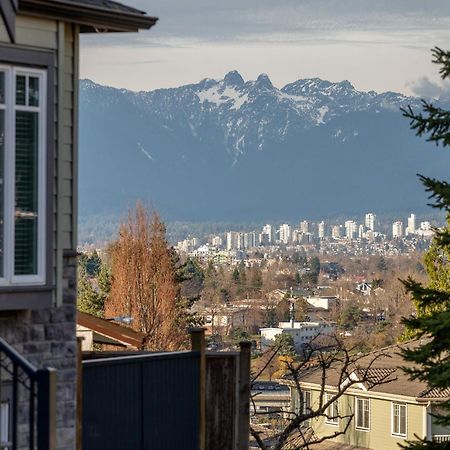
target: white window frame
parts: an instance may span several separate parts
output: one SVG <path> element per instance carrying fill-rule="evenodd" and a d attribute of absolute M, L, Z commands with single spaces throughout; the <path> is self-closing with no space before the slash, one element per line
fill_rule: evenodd
<path fill-rule="evenodd" d="M 408 410 L 407 405 L 406 403 L 398 402 L 391 402 L 391 435 L 396 437 L 405 438 L 407 437 L 408 423 Z M 395 406 L 399 406 L 400 408 L 404 407 L 405 409 L 405 432 L 404 434 L 395 431 L 395 418 L 394 414 Z M 398 416 L 399 424 L 398 422 L 399 429 L 400 431 L 401 426 L 400 421 L 401 415 Z"/>
<path fill-rule="evenodd" d="M 47 186 L 47 151 L 46 147 L 47 137 L 47 71 L 23 66 L 6 65 L 0 64 L 0 71 L 5 73 L 5 105 L 0 105 L 0 109 L 5 110 L 5 145 L 4 176 L 4 191 L 5 195 L 4 202 L 3 276 L 0 276 L 0 287 L 36 285 L 44 285 L 46 281 L 46 208 Z M 37 273 L 32 275 L 14 275 L 15 258 L 14 239 L 15 220 L 15 123 L 16 111 L 30 111 L 39 113 L 38 134 L 38 192 L 37 199 L 38 203 L 37 240 Z M 16 75 L 29 75 L 39 78 L 39 106 L 16 105 Z M 26 99 L 28 92 L 28 84 L 26 84 Z"/>
<path fill-rule="evenodd" d="M 371 419 L 371 403 L 370 398 L 362 397 L 355 397 L 355 429 L 362 431 L 370 431 Z M 368 402 L 368 427 L 366 427 L 358 425 L 358 416 L 360 413 L 359 408 L 359 404 L 358 400 L 360 400 L 364 402 Z"/>
<path fill-rule="evenodd" d="M 325 423 L 329 425 L 336 426 L 340 425 L 339 424 L 339 418 L 337 417 L 339 413 L 339 408 L 338 399 L 337 399 L 329 405 L 326 409 L 325 414 L 330 417 L 325 417 Z M 325 393 L 325 404 L 333 398 L 333 394 L 331 393 Z"/>

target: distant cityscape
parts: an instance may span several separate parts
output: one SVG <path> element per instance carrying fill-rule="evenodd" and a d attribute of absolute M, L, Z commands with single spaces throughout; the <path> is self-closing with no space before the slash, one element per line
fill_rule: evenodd
<path fill-rule="evenodd" d="M 319 222 L 303 220 L 296 225 L 289 223 L 284 223 L 278 226 L 268 223 L 258 230 L 242 231 L 236 231 L 230 230 L 216 235 L 202 236 L 193 236 L 177 242 L 175 248 L 180 253 L 195 257 L 204 261 L 211 260 L 217 263 L 222 263 L 245 260 L 248 255 L 259 251 L 270 252 L 296 250 L 313 251 L 323 254 L 376 255 L 394 255 L 420 251 L 427 248 L 431 239 L 435 235 L 434 227 L 429 220 L 418 221 L 415 214 L 411 213 L 405 220 L 397 220 L 391 223 L 381 222 L 375 213 L 369 212 L 364 215 L 362 222 L 354 220 L 346 220 L 342 223 L 328 223 L 323 220 Z"/>

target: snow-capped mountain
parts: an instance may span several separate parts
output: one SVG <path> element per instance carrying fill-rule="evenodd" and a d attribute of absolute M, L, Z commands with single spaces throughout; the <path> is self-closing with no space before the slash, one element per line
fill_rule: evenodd
<path fill-rule="evenodd" d="M 234 70 L 220 80 L 205 79 L 196 84 L 147 92 L 135 92 L 101 86 L 88 80 L 81 81 L 81 211 L 88 212 L 102 208 L 119 210 L 139 197 L 151 201 L 169 217 L 192 219 L 257 219 L 325 214 L 381 208 L 387 210 L 423 207 L 424 196 L 414 174 L 429 169 L 436 173 L 449 168 L 448 161 L 413 135 L 399 109 L 408 105 L 419 108 L 419 100 L 391 92 L 383 93 L 357 91 L 349 81 L 334 83 L 317 78 L 297 80 L 280 89 L 274 86 L 267 75 L 262 74 L 255 80 L 246 81 Z"/>

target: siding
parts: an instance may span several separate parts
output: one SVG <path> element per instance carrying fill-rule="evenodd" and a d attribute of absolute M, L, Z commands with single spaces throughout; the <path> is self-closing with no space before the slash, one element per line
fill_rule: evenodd
<path fill-rule="evenodd" d="M 353 419 L 346 433 L 335 438 L 334 441 L 371 449 L 376 450 L 399 450 L 399 444 L 405 444 L 405 438 L 393 436 L 391 432 L 391 422 L 392 418 L 391 414 L 392 402 L 389 400 L 370 398 L 370 431 L 357 430 L 355 426 L 356 418 Z M 416 440 L 415 435 L 423 436 L 424 430 L 424 406 L 410 402 L 399 402 L 407 404 L 407 440 Z M 330 436 L 337 431 L 344 431 L 347 419 L 339 419 L 338 426 L 327 424 L 325 422 L 325 418 L 319 418 L 312 421 L 312 426 L 317 436 Z M 354 413 L 355 405 L 355 395 L 344 395 L 339 400 L 339 415 L 350 415 Z M 319 400 L 319 391 L 312 391 L 312 397 L 313 408 L 317 408 Z M 365 397 L 365 393 L 361 392 L 361 397 Z"/>
<path fill-rule="evenodd" d="M 57 47 L 57 24 L 55 20 L 40 19 L 24 16 L 17 16 L 16 23 L 16 44 L 48 50 L 49 49 L 55 50 Z M 6 29 L 2 21 L 0 21 L 0 42 L 9 43 L 9 38 L 7 34 Z"/>
<path fill-rule="evenodd" d="M 55 153 L 54 158 L 53 203 L 54 207 L 53 212 L 53 279 L 56 285 L 56 302 L 61 305 L 63 285 L 63 250 L 76 250 L 76 163 L 75 148 L 77 144 L 77 120 L 75 110 L 77 106 L 78 30 L 75 25 L 51 20 L 22 16 L 18 15 L 16 22 L 16 46 L 34 50 L 53 51 L 55 55 L 56 67 L 54 93 L 54 105 L 47 105 L 54 110 L 55 124 L 54 131 Z M 0 43 L 10 44 L 3 22 L 0 17 Z"/>

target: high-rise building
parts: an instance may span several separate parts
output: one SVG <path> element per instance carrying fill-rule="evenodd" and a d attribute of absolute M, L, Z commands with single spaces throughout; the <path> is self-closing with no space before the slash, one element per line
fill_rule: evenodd
<path fill-rule="evenodd" d="M 365 216 L 365 227 L 371 230 L 371 231 L 375 231 L 376 225 L 376 215 L 372 213 L 367 213 Z"/>
<path fill-rule="evenodd" d="M 300 223 L 300 232 L 304 234 L 312 232 L 311 231 L 311 227 L 310 222 L 309 222 L 305 220 L 301 222 Z"/>
<path fill-rule="evenodd" d="M 345 235 L 348 240 L 351 240 L 355 238 L 357 230 L 357 224 L 355 221 L 349 220 L 345 222 Z"/>
<path fill-rule="evenodd" d="M 415 214 L 411 214 L 409 218 L 407 220 L 407 227 L 405 231 L 406 236 L 407 235 L 414 234 L 416 233 L 416 218 Z"/>
<path fill-rule="evenodd" d="M 221 237 L 219 236 L 214 236 L 211 240 L 212 245 L 216 247 L 222 247 L 223 243 L 223 241 Z"/>
<path fill-rule="evenodd" d="M 288 244 L 290 240 L 291 234 L 291 227 L 287 224 L 281 224 L 279 230 L 279 237 L 280 241 L 284 243 L 284 244 Z"/>
<path fill-rule="evenodd" d="M 334 239 L 340 239 L 341 235 L 341 226 L 339 225 L 333 225 L 331 231 L 333 240 Z"/>
<path fill-rule="evenodd" d="M 401 221 L 397 221 L 393 223 L 392 228 L 392 237 L 395 238 L 401 238 L 403 235 L 403 224 Z"/>
<path fill-rule="evenodd" d="M 361 239 L 365 237 L 366 237 L 365 228 L 361 223 L 358 228 L 358 238 Z"/>
<path fill-rule="evenodd" d="M 318 225 L 318 236 L 320 239 L 324 239 L 326 236 L 326 226 L 324 221 L 321 221 Z"/>
<path fill-rule="evenodd" d="M 227 250 L 233 250 L 240 249 L 241 247 L 241 233 L 233 231 L 229 231 L 228 233 L 227 231 L 227 237 L 226 246 Z"/>
<path fill-rule="evenodd" d="M 267 236 L 267 241 L 270 245 L 272 243 L 274 239 L 273 232 L 273 228 L 270 224 L 266 224 L 263 228 L 262 230 L 262 234 Z M 260 240 L 265 242 L 266 238 L 264 238 Z"/>
<path fill-rule="evenodd" d="M 248 249 L 253 248 L 257 246 L 256 234 L 253 230 L 253 232 L 244 233 L 243 236 L 243 247 L 244 249 Z"/>

